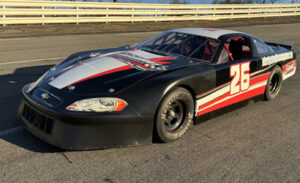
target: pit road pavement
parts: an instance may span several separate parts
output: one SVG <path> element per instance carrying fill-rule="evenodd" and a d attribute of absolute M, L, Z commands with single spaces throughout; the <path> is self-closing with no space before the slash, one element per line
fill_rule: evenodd
<path fill-rule="evenodd" d="M 175 142 L 167 144 L 154 144 L 147 146 L 89 151 L 66 152 L 55 148 L 39 140 L 24 130 L 16 115 L 18 106 L 21 100 L 21 88 L 26 84 L 35 80 L 44 72 L 70 54 L 82 50 L 97 49 L 121 46 L 138 42 L 158 33 L 156 32 L 141 33 L 73 35 L 0 39 L 0 182 L 106 182 L 110 183 L 115 182 L 296 182 L 300 183 L 300 76 L 299 72 L 293 77 L 285 81 L 278 97 L 273 102 L 257 101 L 250 101 L 245 107 L 239 108 L 193 126 L 183 138 Z M 300 23 L 296 24 L 287 24 L 232 27 L 227 28 L 253 34 L 263 39 L 271 39 L 282 40 L 294 43 L 296 52 L 300 56 Z"/>

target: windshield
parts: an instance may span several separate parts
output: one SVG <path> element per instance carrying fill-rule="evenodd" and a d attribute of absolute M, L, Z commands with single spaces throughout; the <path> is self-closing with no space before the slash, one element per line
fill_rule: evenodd
<path fill-rule="evenodd" d="M 172 54 L 198 59 L 210 61 L 214 55 L 219 45 L 219 41 L 206 38 L 201 36 L 186 34 L 184 33 L 167 31 L 157 35 L 136 45 L 135 47 L 152 53 L 164 55 L 168 55 Z"/>

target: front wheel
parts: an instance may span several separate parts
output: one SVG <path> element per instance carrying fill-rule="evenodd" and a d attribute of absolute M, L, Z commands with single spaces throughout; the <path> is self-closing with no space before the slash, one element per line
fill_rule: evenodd
<path fill-rule="evenodd" d="M 276 98 L 276 97 L 279 93 L 281 89 L 283 81 L 282 72 L 281 68 L 279 66 L 275 66 L 269 77 L 265 91 L 265 100 L 270 101 Z"/>
<path fill-rule="evenodd" d="M 157 111 L 154 131 L 158 137 L 162 142 L 170 142 L 179 139 L 187 130 L 192 123 L 193 119 L 194 111 L 194 100 L 192 96 L 189 91 L 183 88 L 178 88 L 166 95 L 162 101 Z"/>

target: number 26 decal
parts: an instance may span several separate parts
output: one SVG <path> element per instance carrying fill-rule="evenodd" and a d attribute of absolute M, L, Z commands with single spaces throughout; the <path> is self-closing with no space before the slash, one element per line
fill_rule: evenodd
<path fill-rule="evenodd" d="M 249 88 L 250 78 L 250 62 L 244 62 L 246 63 L 242 63 L 231 65 L 230 68 L 230 77 L 234 79 L 231 80 L 230 87 L 230 94 L 232 95 L 248 89 Z"/>

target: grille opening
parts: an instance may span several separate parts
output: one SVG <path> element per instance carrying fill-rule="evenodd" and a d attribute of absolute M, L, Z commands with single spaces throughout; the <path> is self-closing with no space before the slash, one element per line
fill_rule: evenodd
<path fill-rule="evenodd" d="M 25 104 L 22 112 L 22 116 L 31 124 L 35 127 L 49 134 L 51 134 L 53 127 L 54 120 L 36 111 L 26 104 Z"/>

